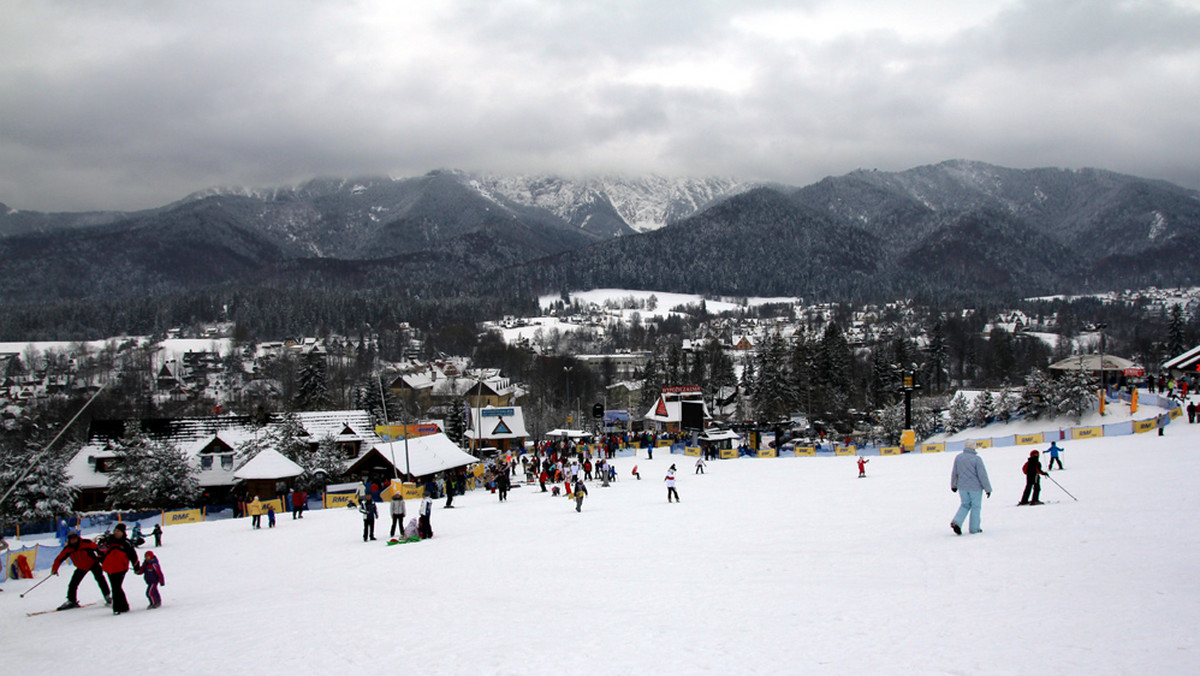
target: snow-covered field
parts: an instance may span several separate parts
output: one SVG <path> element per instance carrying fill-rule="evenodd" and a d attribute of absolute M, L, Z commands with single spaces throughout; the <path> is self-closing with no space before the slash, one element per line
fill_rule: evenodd
<path fill-rule="evenodd" d="M 1045 480 L 1042 507 L 1018 507 L 1026 446 L 983 450 L 996 492 L 984 503 L 982 535 L 955 536 L 947 525 L 959 501 L 948 489 L 952 453 L 871 458 L 866 479 L 858 479 L 853 458 L 831 457 L 729 460 L 710 463 L 707 475 L 695 476 L 691 457 L 665 455 L 620 460 L 621 481 L 608 489 L 593 483 L 581 514 L 566 500 L 522 486 L 504 503 L 481 491 L 457 499 L 455 509 L 434 508 L 432 541 L 385 547 L 386 521 L 380 521 L 380 542 L 364 543 L 356 511 L 315 511 L 299 522 L 284 516 L 276 529 L 251 531 L 248 519 L 169 527 L 159 554 L 167 582 L 162 609 L 146 610 L 141 579 L 127 580 L 134 611 L 114 618 L 103 605 L 27 618 L 26 611 L 54 608 L 65 595 L 65 574 L 20 599 L 31 581 L 9 582 L 0 596 L 0 625 L 5 673 L 83 673 L 116 665 L 141 673 L 217 674 L 344 673 L 348 670 L 438 674 L 1187 674 L 1200 672 L 1200 541 L 1195 536 L 1200 427 L 1176 421 L 1162 438 L 1152 434 L 1065 443 L 1065 471 L 1052 473 L 1079 501 Z M 680 504 L 667 504 L 662 476 L 672 462 L 681 468 Z M 97 601 L 98 591 L 89 577 L 81 587 L 81 601 Z M 636 461 L 645 480 L 632 481 L 628 470 Z"/>

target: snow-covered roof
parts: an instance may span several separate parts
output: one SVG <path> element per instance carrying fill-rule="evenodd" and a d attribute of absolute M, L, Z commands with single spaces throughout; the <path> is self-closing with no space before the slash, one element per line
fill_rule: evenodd
<path fill-rule="evenodd" d="M 742 438 L 742 436 L 736 432 L 731 430 L 711 430 L 706 432 L 698 437 L 700 440 L 709 441 L 737 440 Z"/>
<path fill-rule="evenodd" d="M 1131 368 L 1138 368 L 1137 364 L 1129 360 L 1111 355 L 1089 354 L 1091 355 L 1078 355 L 1067 358 L 1050 365 L 1048 369 L 1064 371 L 1072 370 L 1087 371 L 1106 371 L 1121 372 Z"/>
<path fill-rule="evenodd" d="M 267 449 L 260 452 L 240 469 L 233 474 L 235 478 L 243 480 L 268 480 L 288 478 L 298 476 L 304 472 L 302 467 L 273 449 Z"/>
<path fill-rule="evenodd" d="M 525 438 L 530 436 L 526 429 L 522 408 L 518 406 L 502 407 L 487 406 L 482 409 L 470 409 L 470 423 L 465 435 L 468 439 L 510 439 Z"/>
<path fill-rule="evenodd" d="M 556 428 L 556 429 L 550 431 L 545 434 L 546 437 L 556 437 L 577 439 L 580 438 L 585 438 L 592 435 L 586 431 Z"/>
<path fill-rule="evenodd" d="M 409 438 L 406 445 L 405 440 L 375 444 L 372 449 L 391 461 L 401 472 L 418 476 L 424 476 L 476 463 L 478 459 L 462 450 L 443 433 Z"/>
<path fill-rule="evenodd" d="M 1197 346 L 1163 363 L 1163 368 L 1168 370 L 1173 369 L 1188 369 L 1200 361 L 1200 346 Z"/>

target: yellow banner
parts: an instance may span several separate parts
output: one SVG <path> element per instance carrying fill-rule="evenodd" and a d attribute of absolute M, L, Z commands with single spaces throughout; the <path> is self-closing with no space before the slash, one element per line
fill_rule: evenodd
<path fill-rule="evenodd" d="M 29 572 L 29 578 L 32 578 L 36 562 L 37 554 L 40 545 L 35 545 L 33 548 L 19 551 L 10 551 L 6 560 L 5 569 L 8 579 L 15 579 L 23 573 L 22 568 L 26 568 Z M 14 576 L 14 566 L 18 561 L 23 559 L 25 562 L 25 566 L 18 565 L 17 571 L 17 576 Z"/>
<path fill-rule="evenodd" d="M 1103 436 L 1103 427 L 1084 427 L 1072 428 L 1072 439 L 1080 439 L 1099 438 Z"/>
<path fill-rule="evenodd" d="M 355 500 L 355 493 L 350 492 L 344 493 L 325 493 L 323 504 L 324 508 L 343 508 Z"/>
<path fill-rule="evenodd" d="M 699 457 L 701 454 L 701 449 L 698 447 L 685 447 L 684 453 L 686 456 Z"/>
<path fill-rule="evenodd" d="M 985 439 L 975 440 L 976 449 L 985 449 L 992 448 L 994 442 L 990 439 Z"/>
<path fill-rule="evenodd" d="M 888 447 L 880 447 L 880 456 L 897 455 L 901 455 L 901 447 L 897 446 L 892 446 Z"/>
<path fill-rule="evenodd" d="M 839 446 L 834 448 L 835 456 L 852 456 L 856 454 L 856 446 Z"/>
<path fill-rule="evenodd" d="M 775 449 L 771 448 L 766 449 L 759 449 L 757 452 L 757 457 L 762 458 L 773 458 L 777 457 L 777 453 Z"/>
<path fill-rule="evenodd" d="M 1149 420 L 1139 421 L 1133 421 L 1133 431 L 1136 433 L 1143 433 L 1155 430 L 1157 427 L 1157 421 L 1153 419 Z"/>
<path fill-rule="evenodd" d="M 283 503 L 282 499 L 277 498 L 272 500 L 262 501 L 261 500 L 263 516 L 267 514 L 269 508 L 274 508 L 275 513 L 278 515 L 284 511 Z"/>
<path fill-rule="evenodd" d="M 162 514 L 162 526 L 192 523 L 199 523 L 204 521 L 203 511 L 199 509 L 190 509 L 188 510 L 179 510 L 164 512 Z"/>
<path fill-rule="evenodd" d="M 815 455 L 815 447 L 811 446 L 797 446 L 793 449 L 796 456 L 811 456 Z"/>
<path fill-rule="evenodd" d="M 671 445 L 671 442 L 668 440 L 658 440 L 656 444 L 657 447 L 667 447 Z"/>
<path fill-rule="evenodd" d="M 738 457 L 738 451 L 735 449 L 720 449 L 719 455 L 721 459 L 734 459 Z"/>
<path fill-rule="evenodd" d="M 1032 433 L 1034 434 L 1015 435 L 1015 445 L 1035 445 L 1044 443 L 1044 433 Z"/>
<path fill-rule="evenodd" d="M 1173 420 L 1178 418 L 1182 416 L 1183 412 L 1181 408 L 1177 407 L 1170 411 L 1170 418 Z"/>
<path fill-rule="evenodd" d="M 925 444 L 921 444 L 920 449 L 920 453 L 937 453 L 944 452 L 945 448 L 945 443 L 927 443 Z"/>

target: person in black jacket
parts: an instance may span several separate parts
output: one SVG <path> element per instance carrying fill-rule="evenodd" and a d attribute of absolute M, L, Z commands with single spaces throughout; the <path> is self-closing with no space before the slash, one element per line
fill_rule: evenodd
<path fill-rule="evenodd" d="M 1039 452 L 1035 450 L 1030 453 L 1029 458 L 1023 468 L 1026 478 L 1026 483 L 1022 497 L 1018 505 L 1039 505 L 1043 504 L 1040 500 L 1040 476 L 1047 474 L 1041 468 L 1039 456 Z"/>
<path fill-rule="evenodd" d="M 140 564 L 138 555 L 127 538 L 124 523 L 118 523 L 114 528 L 112 533 L 103 543 L 103 552 L 101 560 L 101 566 L 108 577 L 111 588 L 113 614 L 117 615 L 129 611 L 128 601 L 123 590 L 123 580 L 132 564 L 135 574 L 140 574 Z"/>
<path fill-rule="evenodd" d="M 358 509 L 362 513 L 364 521 L 363 534 L 363 541 L 375 540 L 374 529 L 375 521 L 378 515 L 376 506 L 369 494 L 367 494 Z"/>

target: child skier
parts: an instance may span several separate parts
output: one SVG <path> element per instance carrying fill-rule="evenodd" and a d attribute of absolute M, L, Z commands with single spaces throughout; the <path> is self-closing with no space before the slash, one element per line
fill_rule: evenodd
<path fill-rule="evenodd" d="M 267 509 L 268 519 L 268 528 L 274 528 L 276 524 L 276 516 L 275 511 L 273 505 L 269 505 Z"/>
<path fill-rule="evenodd" d="M 573 496 L 574 496 L 576 504 L 576 511 L 580 512 L 583 501 L 588 492 L 582 480 L 577 479 L 575 483 Z"/>
<path fill-rule="evenodd" d="M 151 533 L 154 538 L 155 542 L 155 547 L 161 547 L 161 540 L 163 531 L 160 524 L 155 524 L 155 525 Z"/>
<path fill-rule="evenodd" d="M 870 461 L 860 456 L 859 456 L 857 461 L 858 465 L 859 473 L 858 477 L 861 478 L 865 477 L 865 464 Z"/>
<path fill-rule="evenodd" d="M 160 607 L 162 602 L 158 588 L 160 585 L 165 586 L 165 580 L 159 563 L 155 555 L 152 551 L 146 551 L 144 557 L 144 561 L 142 565 L 142 571 L 147 587 L 146 595 L 150 603 L 147 609 L 154 609 Z"/>

